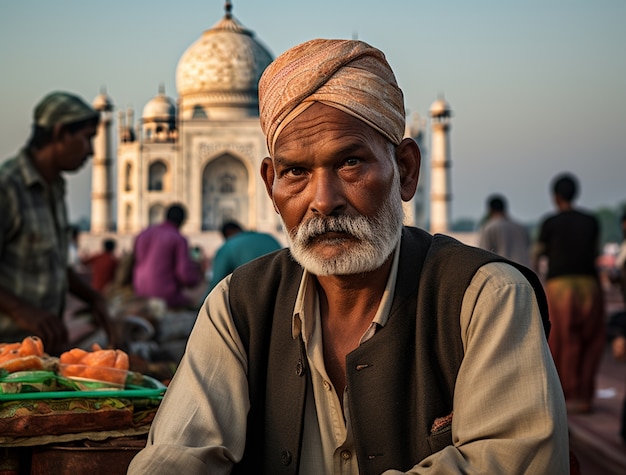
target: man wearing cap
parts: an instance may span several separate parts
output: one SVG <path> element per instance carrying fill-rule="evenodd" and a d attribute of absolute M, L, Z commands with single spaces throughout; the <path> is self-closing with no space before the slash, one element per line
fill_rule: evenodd
<path fill-rule="evenodd" d="M 62 174 L 80 168 L 92 153 L 92 142 L 99 119 L 99 113 L 77 96 L 64 92 L 52 92 L 35 107 L 33 129 L 30 140 L 17 156 L 0 164 L 0 282 L 0 342 L 20 341 L 27 335 L 41 336 L 47 353 L 56 354 L 68 348 L 68 332 L 62 320 L 65 296 L 68 290 L 90 305 L 97 323 L 106 330 L 111 342 L 115 341 L 105 301 L 101 295 L 83 282 L 67 264 L 69 230 L 65 199 L 65 181 Z"/>
<path fill-rule="evenodd" d="M 263 161 L 261 172 L 269 195 L 287 230 L 290 247 L 238 268 L 209 294 L 200 312 L 181 363 L 154 420 L 145 449 L 131 463 L 129 473 L 397 474 L 486 473 L 511 474 L 568 474 L 567 423 L 562 392 L 546 341 L 546 300 L 537 277 L 527 269 L 489 252 L 465 246 L 454 239 L 403 225 L 402 202 L 413 198 L 419 177 L 420 153 L 416 142 L 404 137 L 404 98 L 382 52 L 360 41 L 313 40 L 286 51 L 266 69 L 259 84 L 260 114 L 270 156 Z"/>

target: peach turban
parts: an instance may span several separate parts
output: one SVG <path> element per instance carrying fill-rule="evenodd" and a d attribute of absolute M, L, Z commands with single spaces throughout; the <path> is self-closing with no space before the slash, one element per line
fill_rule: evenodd
<path fill-rule="evenodd" d="M 274 156 L 274 146 L 281 131 L 295 118 L 315 102 L 320 102 L 345 112 L 365 122 L 397 145 L 403 138 L 405 130 L 405 115 L 403 95 L 397 84 L 394 74 L 381 51 L 361 41 L 315 39 L 294 47 L 282 54 L 266 68 L 259 82 L 259 99 L 261 127 L 265 135 L 270 156 Z"/>

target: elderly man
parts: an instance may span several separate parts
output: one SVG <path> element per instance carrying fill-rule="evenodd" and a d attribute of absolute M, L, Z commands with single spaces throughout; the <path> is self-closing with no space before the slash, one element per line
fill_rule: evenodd
<path fill-rule="evenodd" d="M 261 121 L 270 154 L 263 162 L 261 171 L 269 195 L 287 230 L 290 247 L 238 268 L 210 293 L 198 318 L 181 365 L 165 397 L 150 432 L 147 446 L 132 462 L 129 473 L 268 473 L 330 474 L 431 473 L 537 473 L 564 474 L 568 472 L 567 428 L 563 397 L 546 342 L 541 314 L 546 299 L 534 274 L 491 253 L 467 247 L 452 239 L 403 226 L 402 201 L 411 199 L 418 183 L 420 152 L 414 140 L 404 138 L 404 98 L 381 51 L 359 41 L 313 40 L 287 51 L 266 69 L 259 86 Z"/>
<path fill-rule="evenodd" d="M 42 99 L 35 109 L 32 135 L 26 147 L 15 157 L 4 162 L 0 169 L 0 341 L 21 341 L 25 336 L 36 335 L 42 338 L 47 351 L 53 354 L 68 349 L 68 333 L 62 319 L 66 292 L 70 292 L 90 305 L 97 323 L 108 332 L 110 343 L 115 344 L 116 340 L 106 304 L 102 295 L 84 283 L 68 264 L 68 242 L 70 234 L 64 197 L 65 189 L 64 173 L 74 171 L 81 167 L 92 153 L 92 142 L 99 119 L 99 113 L 77 96 L 66 92 L 52 92 Z"/>

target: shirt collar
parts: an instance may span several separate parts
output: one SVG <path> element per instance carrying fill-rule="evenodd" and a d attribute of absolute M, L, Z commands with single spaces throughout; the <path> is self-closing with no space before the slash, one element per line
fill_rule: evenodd
<path fill-rule="evenodd" d="M 20 171 L 27 187 L 30 187 L 36 184 L 38 184 L 47 189 L 48 185 L 39 172 L 33 163 L 33 159 L 27 148 L 23 148 L 20 152 L 17 159 Z M 65 179 L 60 175 L 52 184 L 50 187 L 62 196 L 64 195 L 65 189 Z"/>
<path fill-rule="evenodd" d="M 315 321 L 315 316 L 314 312 L 318 311 L 318 298 L 314 275 L 304 269 L 295 303 L 294 310 L 292 317 L 292 335 L 294 339 L 301 335 L 306 343 L 313 330 Z M 399 239 L 395 249 L 392 264 L 384 291 L 378 308 L 372 322 L 375 326 L 384 327 L 388 320 L 395 291 L 395 287 L 399 262 L 400 246 L 401 239 Z M 365 333 L 368 338 L 370 336 L 369 331 Z"/>

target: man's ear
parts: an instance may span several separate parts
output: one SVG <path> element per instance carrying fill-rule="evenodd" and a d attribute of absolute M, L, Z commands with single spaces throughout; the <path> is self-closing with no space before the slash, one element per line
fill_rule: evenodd
<path fill-rule="evenodd" d="M 401 188 L 401 197 L 403 201 L 409 201 L 414 195 L 416 191 L 419 179 L 421 160 L 421 155 L 418 144 L 411 138 L 405 138 L 395 149 L 395 157 L 399 169 Z"/>
<path fill-rule="evenodd" d="M 278 214 L 278 209 L 277 209 L 273 199 L 273 185 L 275 174 L 275 172 L 272 160 L 268 157 L 265 157 L 261 164 L 261 176 L 264 182 L 266 189 L 268 195 L 272 201 L 275 210 Z"/>
<path fill-rule="evenodd" d="M 52 133 L 52 137 L 54 142 L 59 141 L 61 140 L 63 136 L 67 131 L 65 127 L 61 124 L 56 124 L 53 126 Z"/>

